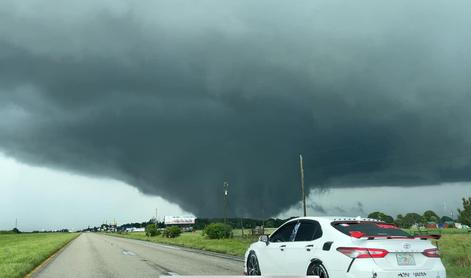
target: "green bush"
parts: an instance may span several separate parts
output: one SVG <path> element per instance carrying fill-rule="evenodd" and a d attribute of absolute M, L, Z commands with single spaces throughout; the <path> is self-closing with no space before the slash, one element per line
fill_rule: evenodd
<path fill-rule="evenodd" d="M 163 236 L 169 238 L 173 238 L 178 237 L 181 233 L 182 231 L 180 227 L 176 226 L 171 226 L 164 229 Z"/>
<path fill-rule="evenodd" d="M 146 236 L 151 237 L 155 236 L 160 234 L 160 231 L 158 231 L 155 224 L 148 224 L 145 228 L 145 230 Z"/>
<path fill-rule="evenodd" d="M 231 238 L 233 235 L 232 230 L 232 226 L 222 223 L 214 223 L 207 225 L 204 231 L 204 232 L 208 238 L 213 239 Z"/>

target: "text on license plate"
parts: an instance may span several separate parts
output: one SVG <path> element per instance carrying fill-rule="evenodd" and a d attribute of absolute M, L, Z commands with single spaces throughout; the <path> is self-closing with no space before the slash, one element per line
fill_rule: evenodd
<path fill-rule="evenodd" d="M 427 277 L 427 273 L 425 272 L 412 272 L 414 273 L 406 272 L 400 272 L 402 273 L 398 273 L 397 277 L 400 278 L 420 278 Z"/>
<path fill-rule="evenodd" d="M 400 253 L 396 254 L 396 256 L 398 265 L 414 265 L 416 264 L 414 259 L 413 254 L 407 253 Z"/>

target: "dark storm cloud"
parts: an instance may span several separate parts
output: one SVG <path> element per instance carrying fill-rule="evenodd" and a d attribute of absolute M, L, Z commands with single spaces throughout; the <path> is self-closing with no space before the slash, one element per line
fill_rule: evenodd
<path fill-rule="evenodd" d="M 3 152 L 27 163 L 63 169 L 84 174 L 123 180 L 148 194 L 159 195 L 198 215 L 217 216 L 222 208 L 223 180 L 229 180 L 230 207 L 233 214 L 259 216 L 263 213 L 275 214 L 300 200 L 298 154 L 302 153 L 305 161 L 306 183 L 309 188 L 340 186 L 393 185 L 405 186 L 471 180 L 470 108 L 471 44 L 469 5 L 465 2 L 401 2 L 298 1 L 294 2 L 240 1 L 230 4 L 217 1 L 182 2 L 178 1 L 101 2 L 33 1 L 28 2 L 4 1 L 0 6 L 0 146 Z"/>
<path fill-rule="evenodd" d="M 324 207 L 318 204 L 315 203 L 307 205 L 307 207 L 317 213 L 326 214 L 327 212 Z M 300 205 L 299 207 L 300 211 L 302 208 Z"/>
<path fill-rule="evenodd" d="M 339 206 L 335 206 L 333 209 L 333 211 L 334 211 L 341 214 L 346 214 L 347 212 L 345 209 Z"/>
<path fill-rule="evenodd" d="M 365 215 L 366 213 L 364 209 L 363 204 L 362 202 L 357 202 L 356 212 L 357 210 L 361 215 Z"/>

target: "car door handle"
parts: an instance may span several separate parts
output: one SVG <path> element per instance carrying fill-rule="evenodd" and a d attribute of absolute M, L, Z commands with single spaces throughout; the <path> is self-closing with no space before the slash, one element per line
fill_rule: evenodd
<path fill-rule="evenodd" d="M 283 252 L 286 247 L 286 245 L 281 245 L 280 248 L 281 252 L 282 250 Z"/>
<path fill-rule="evenodd" d="M 307 245 L 305 246 L 306 250 L 307 251 L 311 251 L 311 248 L 313 248 L 313 244 L 309 244 L 311 245 Z"/>

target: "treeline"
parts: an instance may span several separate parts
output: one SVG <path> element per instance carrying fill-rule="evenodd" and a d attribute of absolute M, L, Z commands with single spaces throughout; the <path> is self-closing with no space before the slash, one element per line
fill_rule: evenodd
<path fill-rule="evenodd" d="M 411 212 L 404 215 L 400 214 L 395 218 L 382 212 L 377 211 L 369 214 L 367 218 L 372 218 L 380 220 L 389 223 L 393 223 L 402 228 L 409 228 L 415 225 L 421 226 L 425 226 L 429 224 L 446 224 L 450 225 L 450 226 L 456 222 L 469 226 L 471 226 L 471 197 L 467 198 L 462 198 L 463 208 L 457 210 L 457 219 L 453 219 L 448 216 L 443 216 L 439 217 L 435 212 L 431 210 L 427 210 L 422 214 Z"/>
<path fill-rule="evenodd" d="M 227 218 L 225 222 L 235 229 L 241 229 L 242 227 L 245 229 L 252 229 L 258 226 L 263 226 L 266 228 L 274 228 L 278 227 L 286 221 L 292 218 L 285 219 L 271 218 L 263 220 L 264 219 L 240 218 Z M 155 219 L 150 219 L 149 221 L 141 222 L 129 223 L 123 224 L 117 227 L 117 230 L 120 231 L 125 230 L 129 228 L 144 228 L 148 225 L 157 223 L 156 228 L 164 228 L 167 226 L 162 222 L 155 222 Z M 199 230 L 203 230 L 207 226 L 212 223 L 224 223 L 224 218 L 197 218 L 194 225 L 192 225 L 194 229 Z M 105 230 L 109 229 L 110 225 L 104 224 L 99 227 L 88 228 L 83 231 L 94 231 Z"/>
<path fill-rule="evenodd" d="M 433 210 L 429 210 L 421 214 L 416 213 L 412 212 L 404 215 L 400 214 L 395 218 L 382 212 L 374 212 L 369 214 L 367 218 L 371 218 L 394 224 L 402 228 L 410 228 L 415 225 L 424 226 L 431 223 L 436 224 L 451 224 L 455 222 L 451 217 L 445 216 L 439 217 Z"/>
<path fill-rule="evenodd" d="M 212 223 L 225 223 L 231 226 L 236 229 L 241 229 L 242 227 L 245 229 L 250 229 L 254 228 L 258 226 L 263 226 L 266 228 L 274 228 L 278 227 L 285 222 L 291 218 L 286 219 L 270 218 L 265 220 L 248 218 L 227 218 L 225 222 L 223 218 L 197 218 L 195 223 L 194 228 L 198 230 L 202 230 L 208 225 Z"/>
<path fill-rule="evenodd" d="M 395 218 L 382 212 L 376 212 L 370 213 L 367 217 L 394 224 L 402 228 L 410 228 L 415 225 L 419 225 L 424 226 L 429 223 L 445 223 L 450 224 L 455 222 L 451 217 L 445 216 L 439 217 L 435 212 L 428 210 L 422 214 L 414 213 L 408 213 L 404 215 L 400 214 Z M 266 219 L 238 218 L 227 218 L 225 222 L 223 218 L 197 218 L 194 225 L 192 225 L 195 230 L 204 230 L 208 225 L 216 223 L 225 223 L 236 229 L 252 229 L 258 226 L 263 226 L 266 228 L 276 228 L 278 227 L 288 220 L 295 217 L 285 219 L 273 218 Z M 151 219 L 145 222 L 128 223 L 117 227 L 117 231 L 123 231 L 129 228 L 144 228 L 151 224 L 155 224 L 155 219 Z M 88 228 L 92 231 L 105 230 L 109 227 L 105 224 L 100 227 Z M 164 228 L 167 226 L 162 222 L 157 222 L 156 228 Z"/>
<path fill-rule="evenodd" d="M 404 215 L 400 214 L 395 218 L 382 212 L 375 212 L 371 213 L 366 217 L 380 220 L 385 222 L 394 224 L 402 228 L 409 228 L 415 225 L 422 225 L 424 226 L 429 223 L 445 223 L 449 224 L 456 221 L 447 216 L 439 217 L 435 212 L 428 210 L 422 214 L 414 213 L 408 213 Z M 295 217 L 285 219 L 273 218 L 266 219 L 238 218 L 227 218 L 225 223 L 236 229 L 252 229 L 258 226 L 263 226 L 266 228 L 276 228 L 278 227 L 288 220 Z M 148 221 L 123 224 L 117 227 L 117 231 L 123 231 L 129 228 L 144 228 L 151 224 L 156 224 L 156 229 L 164 228 L 167 226 L 162 222 L 155 222 L 155 218 Z M 209 224 L 220 223 L 224 223 L 224 218 L 197 218 L 194 225 L 192 225 L 195 230 L 204 230 Z M 86 229 L 83 231 L 92 231 L 109 230 L 109 225 L 104 224 L 99 227 L 95 227 Z"/>
<path fill-rule="evenodd" d="M 55 230 L 43 231 L 37 231 L 37 230 L 30 232 L 33 233 L 67 233 L 70 231 L 67 229 L 63 229 L 59 230 Z M 1 231 L 0 229 L 0 234 L 17 234 L 24 233 L 19 230 L 20 229 L 15 228 L 14 229 L 6 231 Z"/>
<path fill-rule="evenodd" d="M 41 231 L 35 230 L 31 232 L 33 233 L 68 233 L 70 232 L 69 229 L 61 229 L 59 230 L 49 230 Z"/>
<path fill-rule="evenodd" d="M 424 226 L 431 223 L 440 224 L 447 224 L 450 226 L 456 222 L 466 225 L 471 226 L 471 197 L 467 198 L 463 198 L 463 208 L 457 210 L 457 219 L 453 219 L 448 216 L 440 216 L 432 210 L 428 210 L 421 214 L 413 212 L 397 215 L 395 218 L 382 212 L 378 211 L 369 214 L 367 218 L 372 218 L 396 225 L 402 228 L 410 228 L 415 225 Z M 195 230 L 202 230 L 210 224 L 215 223 L 226 223 L 236 229 L 244 228 L 245 229 L 252 229 L 258 226 L 263 226 L 266 228 L 276 228 L 293 217 L 287 219 L 271 218 L 263 220 L 262 219 L 242 218 L 227 218 L 225 221 L 224 218 L 197 218 L 195 225 L 192 225 Z M 165 228 L 166 225 L 162 222 L 156 222 L 155 219 L 150 219 L 149 221 L 123 224 L 115 228 L 119 231 L 125 230 L 128 228 L 145 228 L 147 225 L 156 223 L 156 228 Z M 108 230 L 112 225 L 103 224 L 99 227 L 95 227 L 86 229 L 83 231 L 91 231 Z"/>
<path fill-rule="evenodd" d="M 11 229 L 13 230 L 0 230 L 0 234 L 18 234 L 22 232 L 20 231 L 16 228 Z"/>

